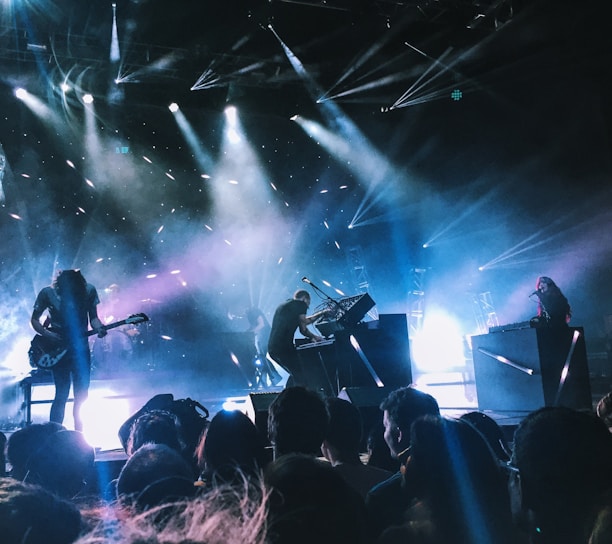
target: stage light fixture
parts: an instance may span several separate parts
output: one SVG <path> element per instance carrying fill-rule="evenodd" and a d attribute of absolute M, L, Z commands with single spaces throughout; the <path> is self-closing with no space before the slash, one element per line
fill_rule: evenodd
<path fill-rule="evenodd" d="M 26 98 L 27 94 L 28 94 L 26 90 L 22 88 L 17 88 L 15 91 L 15 95 L 18 99 L 22 100 Z"/>
<path fill-rule="evenodd" d="M 177 103 L 173 102 L 168 106 L 169 110 L 173 113 L 177 112 L 179 109 L 179 107 Z"/>
<path fill-rule="evenodd" d="M 82 99 L 85 104 L 89 104 L 93 103 L 94 99 L 93 95 L 92 95 L 88 93 L 84 95 L 83 95 Z"/>

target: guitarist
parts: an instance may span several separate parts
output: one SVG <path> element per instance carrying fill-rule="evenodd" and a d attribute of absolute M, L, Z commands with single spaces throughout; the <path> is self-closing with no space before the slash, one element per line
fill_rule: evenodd
<path fill-rule="evenodd" d="M 51 368 L 55 387 L 55 394 L 50 413 L 50 421 L 62 424 L 72 379 L 74 399 L 73 413 L 75 430 L 82 431 L 83 427 L 80 412 L 83 402 L 87 399 L 90 382 L 91 358 L 87 337 L 88 325 L 102 338 L 107 332 L 97 314 L 99 299 L 96 288 L 86 280 L 79 269 L 61 270 L 51 286 L 44 287 L 37 295 L 31 318 L 31 324 L 35 331 L 49 341 L 67 350 L 66 354 Z M 41 317 L 46 310 L 48 314 L 45 323 L 41 323 Z"/>

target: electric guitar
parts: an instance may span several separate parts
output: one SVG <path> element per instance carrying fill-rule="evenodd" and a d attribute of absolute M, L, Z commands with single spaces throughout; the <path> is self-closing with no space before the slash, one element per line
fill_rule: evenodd
<path fill-rule="evenodd" d="M 34 368 L 46 369 L 50 369 L 56 365 L 65 355 L 69 349 L 61 342 L 38 334 L 32 339 L 30 348 L 28 352 L 30 365 Z M 148 315 L 142 313 L 131 315 L 125 319 L 109 324 L 103 326 L 102 328 L 107 331 L 126 324 L 138 324 L 149 321 Z M 91 330 L 86 333 L 87 337 L 97 334 L 97 330 Z"/>

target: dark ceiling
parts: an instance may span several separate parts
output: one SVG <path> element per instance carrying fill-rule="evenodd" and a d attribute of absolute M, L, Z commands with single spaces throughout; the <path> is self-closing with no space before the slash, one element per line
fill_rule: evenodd
<path fill-rule="evenodd" d="M 286 55 L 279 39 L 294 53 L 324 93 L 337 94 L 360 86 L 361 90 L 343 97 L 340 102 L 365 104 L 369 107 L 389 107 L 442 53 L 456 80 L 487 76 L 501 66 L 563 44 L 569 56 L 588 51 L 590 57 L 600 52 L 600 45 L 587 43 L 597 34 L 605 2 L 533 1 L 512 0 L 366 1 L 332 0 L 319 2 L 268 0 L 217 0 L 209 1 L 121 0 L 116 3 L 116 23 L 121 61 L 109 61 L 113 14 L 110 2 L 55 2 L 51 0 L 31 0 L 14 6 L 1 20 L 0 59 L 6 83 L 14 84 L 39 74 L 45 85 L 68 81 L 98 95 L 107 95 L 117 74 L 130 75 L 132 83 L 123 84 L 123 99 L 165 105 L 171 95 L 186 105 L 217 107 L 230 97 L 250 95 L 261 109 L 304 106 L 312 101 Z M 204 90 L 190 90 L 205 72 L 209 83 Z"/>

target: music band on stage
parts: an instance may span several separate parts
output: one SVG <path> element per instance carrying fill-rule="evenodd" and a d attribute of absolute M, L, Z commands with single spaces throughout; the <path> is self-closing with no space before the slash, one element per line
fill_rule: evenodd
<path fill-rule="evenodd" d="M 92 352 L 86 339 L 94 334 L 103 339 L 109 329 L 126 324 L 137 324 L 149 319 L 143 314 L 138 314 L 120 322 L 104 325 L 98 316 L 97 307 L 100 302 L 96 288 L 87 282 L 79 270 L 61 270 L 52 285 L 44 288 L 38 294 L 31 317 L 31 324 L 37 334 L 32 343 L 30 358 L 32 366 L 51 370 L 56 390 L 49 420 L 62 423 L 71 382 L 74 390 L 74 414 L 75 428 L 81 429 L 80 408 L 87 396 L 91 375 Z M 312 297 L 306 289 L 297 290 L 291 299 L 284 301 L 275 310 L 271 326 L 260 309 L 252 307 L 244 313 L 250 324 L 246 332 L 251 334 L 256 364 L 260 364 L 259 379 L 252 384 L 264 388 L 281 386 L 302 385 L 325 390 L 316 381 L 321 378 L 321 373 L 313 380 L 312 369 L 307 369 L 299 348 L 334 343 L 335 332 L 355 328 L 375 302 L 366 294 L 337 301 L 327 296 L 305 276 L 302 280 L 329 300 L 323 309 L 307 316 Z M 539 276 L 536 283 L 536 290 L 530 295 L 538 298 L 538 314 L 524 325 L 530 327 L 567 327 L 571 314 L 569 302 L 552 279 L 546 276 Z M 54 351 L 40 345 L 43 341 L 57 342 L 61 340 L 63 344 Z M 295 338 L 297 330 L 310 343 L 306 346 L 299 346 L 300 340 Z M 278 372 L 279 366 L 290 376 L 284 381 Z M 328 374 L 325 378 L 330 391 L 334 389 Z M 318 322 L 319 335 L 309 328 Z M 506 325 L 488 330 L 511 330 L 503 327 L 517 328 Z M 41 322 L 44 311 L 48 312 L 45 322 Z M 347 319 L 352 312 L 352 320 Z"/>

